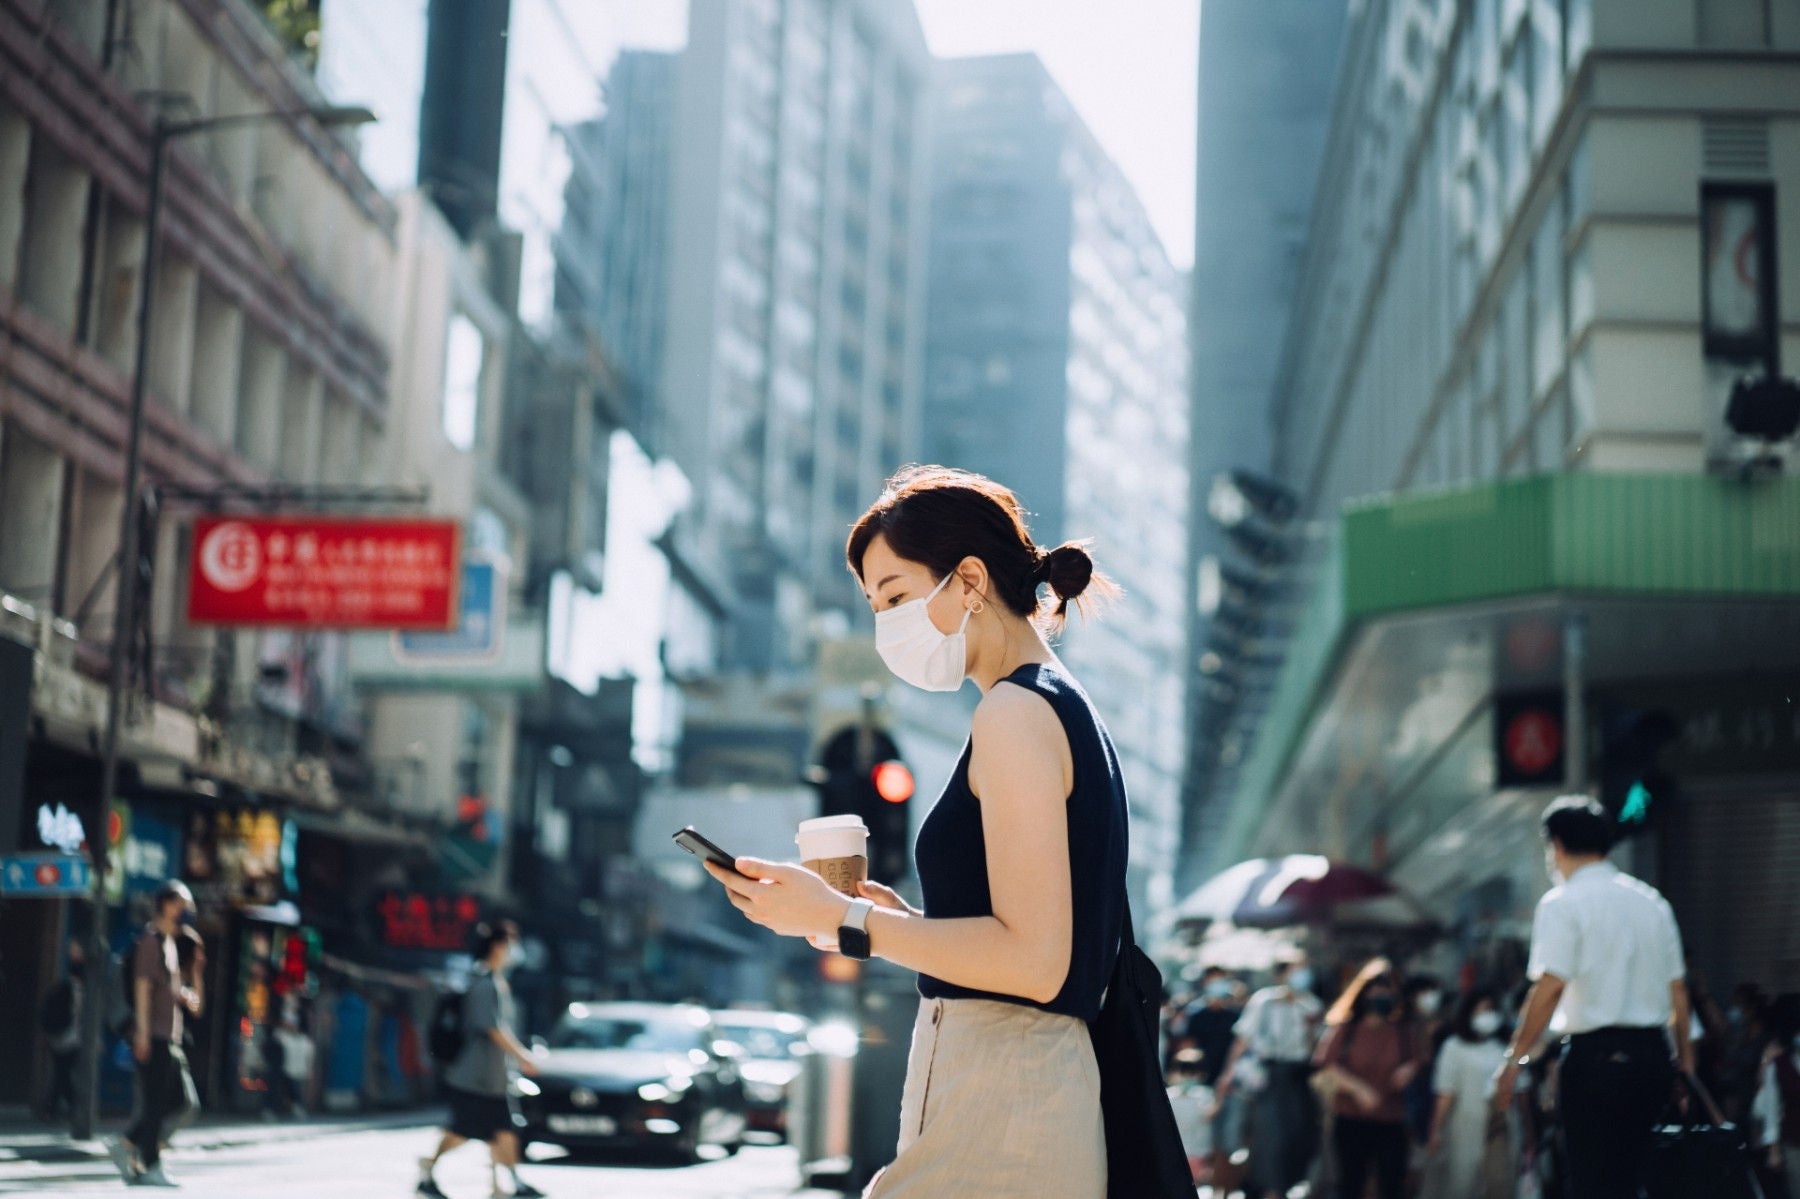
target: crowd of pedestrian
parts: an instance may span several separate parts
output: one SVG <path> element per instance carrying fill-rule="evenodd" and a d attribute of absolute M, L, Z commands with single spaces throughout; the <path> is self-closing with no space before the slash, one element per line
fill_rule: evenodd
<path fill-rule="evenodd" d="M 1321 981 L 1297 948 L 1260 981 L 1211 965 L 1165 1008 L 1165 1058 L 1171 1097 L 1197 1187 L 1219 1198 L 1273 1199 L 1300 1192 L 1322 1199 L 1511 1199 L 1525 1194 L 1600 1199 L 1655 1194 L 1653 1129 L 1662 1122 L 1684 1123 L 1712 1099 L 1750 1147 L 1742 1169 L 1756 1171 L 1767 1199 L 1800 1199 L 1800 993 L 1771 997 L 1750 983 L 1734 987 L 1727 1007 L 1716 1003 L 1686 961 L 1672 911 L 1660 893 L 1609 863 L 1612 823 L 1592 800 L 1565 796 L 1546 809 L 1543 822 L 1550 889 L 1538 903 L 1525 979 L 1479 978 L 1475 970 L 1459 971 L 1457 986 L 1384 957 L 1350 963 Z"/>

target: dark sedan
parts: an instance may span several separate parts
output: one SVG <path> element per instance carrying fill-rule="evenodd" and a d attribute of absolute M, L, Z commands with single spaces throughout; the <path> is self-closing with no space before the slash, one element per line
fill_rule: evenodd
<path fill-rule="evenodd" d="M 573 1152 L 622 1148 L 668 1150 L 687 1160 L 698 1160 L 703 1145 L 718 1145 L 733 1154 L 742 1144 L 746 1125 L 744 1087 L 735 1062 L 714 1048 L 719 1037 L 707 1012 L 699 1007 L 638 1003 L 576 1004 L 571 1005 L 544 1046 L 538 1076 L 520 1080 L 526 1141 L 558 1144 Z"/>

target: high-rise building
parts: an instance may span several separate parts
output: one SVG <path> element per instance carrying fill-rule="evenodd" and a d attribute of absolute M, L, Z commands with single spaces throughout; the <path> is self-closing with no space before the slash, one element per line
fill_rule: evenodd
<path fill-rule="evenodd" d="M 1481 0 L 1456 5 L 1414 1 L 1352 7 L 1312 221 L 1275 383 L 1272 468 L 1327 535 L 1311 594 L 1236 788 L 1217 860 L 1309 850 L 1383 869 L 1479 949 L 1521 932 L 1544 885 L 1536 816 L 1559 790 L 1594 792 L 1630 835 L 1617 856 L 1668 895 L 1701 975 L 1788 989 L 1800 984 L 1787 931 L 1800 923 L 1800 814 L 1791 698 L 1800 663 L 1800 505 L 1791 424 L 1784 432 L 1780 298 L 1800 288 L 1800 275 L 1777 235 L 1800 226 L 1800 24 L 1791 9 L 1719 0 L 1573 0 L 1557 5 Z M 1476 958 L 1507 986 L 1505 946 Z M 1750 435 L 1760 395 L 1767 437 Z"/>
<path fill-rule="evenodd" d="M 913 445 L 924 289 L 926 142 L 923 125 L 929 58 L 912 5 L 885 0 L 693 0 L 688 44 L 677 69 L 668 247 L 669 276 L 657 440 L 694 482 L 694 507 L 687 521 L 706 564 L 728 583 L 733 619 L 727 654 L 730 667 L 762 676 L 791 673 L 809 665 L 816 617 L 821 609 L 852 610 L 859 601 L 840 564 L 847 527 Z"/>
<path fill-rule="evenodd" d="M 1201 664 L 1213 623 L 1200 606 L 1202 561 L 1230 562 L 1235 554 L 1225 534 L 1204 516 L 1208 488 L 1228 469 L 1268 472 L 1275 378 L 1309 223 L 1342 37 L 1344 5 L 1307 0 L 1205 0 L 1201 7 L 1195 246 L 1190 333 L 1192 416 L 1190 468 L 1190 573 L 1185 611 L 1190 630 L 1187 662 L 1188 760 L 1182 780 L 1181 881 L 1192 886 L 1222 828 L 1221 789 L 1227 788 L 1242 750 L 1230 741 L 1248 688 L 1216 685 Z"/>
<path fill-rule="evenodd" d="M 603 85 L 605 116 L 581 125 L 571 134 L 586 169 L 571 173 L 565 191 L 563 239 L 591 248 L 586 254 L 566 256 L 557 279 L 555 303 L 563 320 L 587 323 L 619 377 L 629 423 L 648 446 L 656 446 L 662 407 L 659 400 L 667 306 L 674 93 L 678 56 L 665 52 L 625 50 L 615 60 Z"/>
<path fill-rule="evenodd" d="M 1133 809 L 1134 892 L 1160 902 L 1172 871 L 1184 729 L 1181 703 L 1188 477 L 1184 277 L 1170 262 L 1137 195 L 1033 54 L 944 60 L 935 83 L 929 307 L 922 445 L 926 458 L 993 476 L 1014 489 L 1032 514 L 1033 535 L 1047 544 L 1090 536 L 1099 567 L 1123 586 L 1125 597 L 1101 622 L 1072 619 L 1061 653 L 1106 714 L 1128 777 Z"/>

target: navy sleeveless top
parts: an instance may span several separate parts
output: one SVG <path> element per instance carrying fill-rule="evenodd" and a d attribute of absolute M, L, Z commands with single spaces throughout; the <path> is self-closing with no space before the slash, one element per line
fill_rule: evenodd
<path fill-rule="evenodd" d="M 1066 802 L 1073 923 L 1069 972 L 1058 995 L 1049 1003 L 964 988 L 921 973 L 918 988 L 922 996 L 933 999 L 970 998 L 1002 1001 L 1092 1021 L 1096 1017 L 1113 968 L 1121 927 L 1128 843 L 1128 811 L 1125 787 L 1115 747 L 1090 700 L 1074 681 L 1052 664 L 1025 664 L 1002 680 L 1028 689 L 1048 700 L 1061 722 L 1070 747 L 1074 782 Z M 915 862 L 928 918 L 963 918 L 993 915 L 980 804 L 969 785 L 971 738 L 945 788 L 920 828 L 915 845 Z"/>

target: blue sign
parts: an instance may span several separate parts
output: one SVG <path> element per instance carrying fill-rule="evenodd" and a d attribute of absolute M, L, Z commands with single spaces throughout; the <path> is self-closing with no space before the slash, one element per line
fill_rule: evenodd
<path fill-rule="evenodd" d="M 0 858 L 0 893 L 37 897 L 79 896 L 89 894 L 92 889 L 92 869 L 86 859 L 70 855 L 42 853 L 17 855 Z"/>
<path fill-rule="evenodd" d="M 462 567 L 458 626 L 450 632 L 400 632 L 395 635 L 395 655 L 403 660 L 415 658 L 435 660 L 492 658 L 498 656 L 502 631 L 505 575 L 492 560 L 466 559 Z"/>

